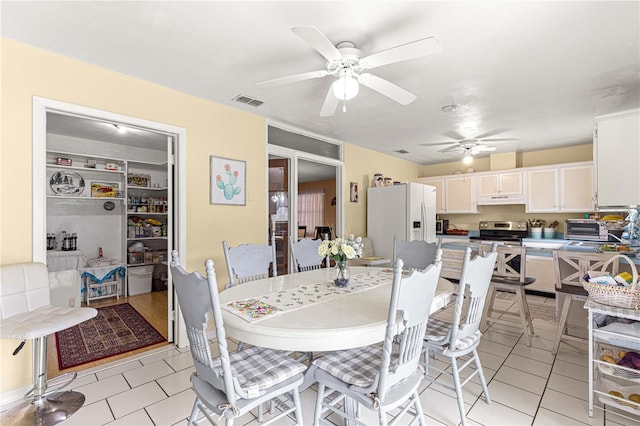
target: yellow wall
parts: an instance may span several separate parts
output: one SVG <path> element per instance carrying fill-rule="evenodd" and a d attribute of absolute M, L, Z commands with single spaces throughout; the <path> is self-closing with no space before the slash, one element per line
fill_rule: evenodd
<path fill-rule="evenodd" d="M 552 149 L 526 152 L 522 153 L 522 167 L 528 167 L 541 166 L 553 164 L 569 163 L 574 162 L 589 161 L 593 161 L 593 147 L 592 143 Z"/>
<path fill-rule="evenodd" d="M 65 57 L 2 38 L 1 43 L 1 65 L 2 143 L 0 151 L 0 176 L 2 187 L 0 194 L 0 264 L 32 261 L 32 169 L 32 97 L 37 96 L 187 128 L 187 205 L 177 207 L 186 214 L 188 259 L 184 259 L 187 269 L 204 271 L 203 263 L 208 256 L 214 259 L 220 286 L 226 282 L 226 269 L 220 241 L 227 239 L 232 246 L 241 242 L 265 243 L 267 239 L 265 180 L 266 150 L 266 124 L 263 118 Z M 209 205 L 209 156 L 213 154 L 247 161 L 247 207 Z M 27 346 L 16 358 L 10 355 L 18 342 L 3 340 L 0 347 L 1 365 L 0 393 L 30 383 L 30 351 Z"/>
<path fill-rule="evenodd" d="M 345 236 L 351 235 L 366 235 L 366 223 L 367 189 L 371 184 L 374 174 L 381 173 L 386 177 L 391 177 L 394 181 L 405 182 L 415 181 L 419 177 L 423 166 L 401 159 L 383 154 L 354 145 L 348 144 L 344 147 L 345 176 L 343 189 L 345 208 Z M 358 182 L 359 195 L 357 204 L 349 201 L 350 182 Z"/>

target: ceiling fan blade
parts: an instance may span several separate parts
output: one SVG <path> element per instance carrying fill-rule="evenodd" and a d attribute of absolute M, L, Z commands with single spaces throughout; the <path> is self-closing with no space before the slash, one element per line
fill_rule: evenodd
<path fill-rule="evenodd" d="M 511 141 L 515 141 L 520 139 L 517 138 L 484 138 L 480 139 L 477 140 L 484 142 L 486 141 L 489 142 Z"/>
<path fill-rule="evenodd" d="M 448 132 L 444 132 L 443 135 L 451 138 L 456 140 L 457 141 L 461 141 L 467 139 L 456 131 L 446 131 Z"/>
<path fill-rule="evenodd" d="M 278 86 L 311 79 L 324 77 L 329 73 L 325 70 L 317 70 L 319 71 L 314 71 L 297 74 L 292 75 L 274 79 L 257 83 L 256 84 L 257 87 L 264 88 Z"/>
<path fill-rule="evenodd" d="M 461 147 L 461 146 L 456 144 L 450 147 L 440 150 L 438 151 L 444 153 L 457 152 L 462 152 L 466 151 L 465 148 Z"/>
<path fill-rule="evenodd" d="M 330 86 L 326 97 L 321 110 L 320 115 L 322 117 L 326 117 L 333 116 L 337 107 L 339 100 L 333 93 L 332 87 Z"/>
<path fill-rule="evenodd" d="M 310 45 L 328 60 L 338 60 L 342 58 L 342 55 L 329 39 L 317 28 L 313 26 L 308 26 L 304 27 L 293 27 L 291 30 L 303 40 Z"/>
<path fill-rule="evenodd" d="M 358 81 L 362 84 L 382 94 L 403 105 L 407 105 L 412 102 L 418 97 L 415 94 L 411 93 L 388 81 L 372 74 L 365 73 L 360 75 Z"/>
<path fill-rule="evenodd" d="M 496 150 L 496 147 L 489 146 L 483 145 L 477 145 L 471 148 L 471 154 L 473 155 L 477 154 L 481 152 L 491 152 Z"/>
<path fill-rule="evenodd" d="M 489 131 L 479 135 L 475 136 L 474 139 L 482 139 L 499 134 L 511 130 L 509 129 L 497 129 L 495 130 Z"/>
<path fill-rule="evenodd" d="M 442 45 L 436 37 L 429 37 L 401 45 L 370 55 L 360 59 L 360 63 L 364 69 L 370 69 L 397 62 L 409 60 L 440 53 L 443 49 Z"/>
<path fill-rule="evenodd" d="M 457 143 L 453 141 L 442 141 L 444 142 L 428 143 L 424 143 L 418 145 L 420 146 L 434 146 L 449 145 Z"/>

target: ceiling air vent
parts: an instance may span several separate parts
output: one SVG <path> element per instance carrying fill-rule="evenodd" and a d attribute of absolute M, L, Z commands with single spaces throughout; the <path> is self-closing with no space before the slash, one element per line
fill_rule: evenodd
<path fill-rule="evenodd" d="M 395 153 L 402 154 L 408 154 L 409 152 L 403 149 L 398 150 L 394 151 Z"/>
<path fill-rule="evenodd" d="M 252 106 L 257 107 L 263 104 L 264 102 L 247 96 L 241 95 L 237 95 L 233 100 L 237 102 L 247 104 Z"/>

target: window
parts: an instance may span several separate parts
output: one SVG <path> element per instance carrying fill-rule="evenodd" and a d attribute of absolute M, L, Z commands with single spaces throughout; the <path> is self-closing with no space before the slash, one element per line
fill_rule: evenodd
<path fill-rule="evenodd" d="M 298 195 L 298 215 L 297 220 L 299 225 L 306 226 L 307 232 L 307 237 L 312 236 L 308 233 L 313 231 L 315 227 L 324 225 L 324 191 L 320 189 L 302 191 Z"/>

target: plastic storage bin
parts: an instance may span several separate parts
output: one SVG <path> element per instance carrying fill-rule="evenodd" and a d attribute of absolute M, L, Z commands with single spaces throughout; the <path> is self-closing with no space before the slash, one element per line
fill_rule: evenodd
<path fill-rule="evenodd" d="M 151 292 L 152 284 L 153 265 L 146 265 L 148 266 L 132 267 L 128 268 L 128 291 L 130 296 L 147 293 Z"/>

